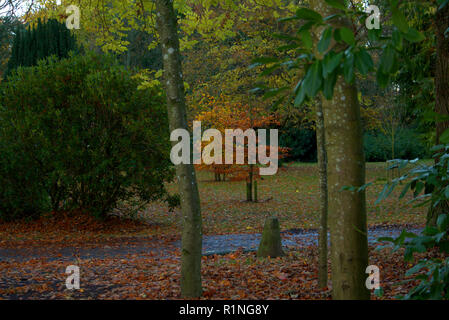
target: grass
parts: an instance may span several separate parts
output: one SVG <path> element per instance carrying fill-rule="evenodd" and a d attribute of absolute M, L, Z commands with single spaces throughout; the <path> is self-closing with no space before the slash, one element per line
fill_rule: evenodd
<path fill-rule="evenodd" d="M 214 182 L 212 173 L 198 172 L 204 234 L 256 233 L 262 231 L 265 217 L 275 215 L 279 218 L 281 230 L 318 228 L 319 222 L 318 200 L 319 196 L 318 175 L 316 164 L 310 163 L 292 163 L 283 167 L 275 176 L 266 176 L 258 183 L 259 203 L 245 202 L 246 190 L 245 182 L 234 181 Z M 168 239 L 179 238 L 181 233 L 181 217 L 179 208 L 172 213 L 164 203 L 156 202 L 150 204 L 130 219 L 111 218 L 107 221 L 97 221 L 87 215 L 73 214 L 66 216 L 53 215 L 31 222 L 19 221 L 0 224 L 0 245 L 6 241 L 14 243 L 14 241 L 44 243 L 59 243 L 63 237 L 65 243 L 72 242 L 83 243 L 105 239 L 135 237 L 154 237 Z M 388 199 L 376 205 L 375 201 L 387 179 L 386 163 L 367 163 L 366 182 L 375 181 L 366 191 L 368 225 L 372 226 L 377 225 L 421 225 L 425 223 L 426 207 L 416 207 L 408 202 L 413 198 L 410 193 L 402 201 L 397 200 L 401 190 L 400 185 Z M 167 186 L 172 193 L 177 192 L 177 186 L 173 183 Z M 117 208 L 116 212 L 125 212 L 124 208 Z"/>
<path fill-rule="evenodd" d="M 265 176 L 263 181 L 259 181 L 259 203 L 249 203 L 245 201 L 246 190 L 244 182 L 233 181 L 217 182 L 213 181 L 213 173 L 199 172 L 198 176 L 203 220 L 203 229 L 205 234 L 246 233 L 261 232 L 265 217 L 269 215 L 276 215 L 280 219 L 281 229 L 285 230 L 296 228 L 317 228 L 319 223 L 318 201 L 319 193 L 317 165 L 313 163 L 292 163 L 284 167 L 275 176 Z M 397 200 L 401 190 L 401 185 L 396 189 L 388 199 L 376 205 L 375 201 L 388 177 L 385 163 L 368 163 L 366 167 L 366 182 L 374 181 L 373 185 L 368 188 L 366 192 L 368 224 L 372 226 L 383 224 L 425 224 L 426 207 L 414 207 L 415 204 L 407 203 L 413 198 L 409 193 L 402 201 Z M 171 214 L 163 204 L 152 204 L 141 214 L 142 218 L 162 226 L 176 225 L 176 229 L 180 231 L 180 214 L 178 210 Z M 176 186 L 171 184 L 169 188 L 172 192 L 176 192 Z"/>

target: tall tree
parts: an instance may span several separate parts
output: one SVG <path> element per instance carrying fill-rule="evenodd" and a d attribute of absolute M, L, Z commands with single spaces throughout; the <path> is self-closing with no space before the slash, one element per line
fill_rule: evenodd
<path fill-rule="evenodd" d="M 368 249 L 365 192 L 342 191 L 343 186 L 361 186 L 365 184 L 365 167 L 359 105 L 356 85 L 345 81 L 341 75 L 337 77 L 333 96 L 331 100 L 323 99 L 323 107 L 326 150 L 327 154 L 328 198 L 329 225 L 331 237 L 332 291 L 333 299 L 370 299 L 370 293 L 365 285 L 366 276 L 365 271 L 368 264 Z M 325 0 L 310 0 L 311 8 L 324 17 L 339 13 L 336 9 L 329 6 Z M 330 25 L 335 28 L 352 28 L 350 21 L 343 17 L 333 18 Z M 334 51 L 339 52 L 345 50 L 345 45 L 335 44 Z"/>
<path fill-rule="evenodd" d="M 61 23 L 53 19 L 51 19 L 43 24 L 39 19 L 36 27 L 32 28 L 30 27 L 25 30 L 20 25 L 17 29 L 14 42 L 12 48 L 11 58 L 8 63 L 8 68 L 6 74 L 10 73 L 19 66 L 31 66 L 36 65 L 38 61 L 54 54 L 57 58 L 63 58 L 67 57 L 69 52 L 77 50 L 76 41 L 74 35 L 66 28 L 65 24 Z"/>
<path fill-rule="evenodd" d="M 202 240 L 202 222 L 200 206 L 200 201 L 195 171 L 193 164 L 180 164 L 175 167 L 178 181 L 183 222 L 181 261 L 181 293 L 183 297 L 189 298 L 198 297 L 202 295 L 201 274 Z M 179 128 L 188 129 L 184 88 L 184 83 L 182 77 L 182 68 L 179 44 L 177 18 L 173 6 L 173 0 L 155 0 L 156 4 L 157 28 L 162 48 L 165 84 L 170 130 L 174 130 Z"/>
<path fill-rule="evenodd" d="M 327 287 L 328 281 L 328 202 L 327 168 L 327 157 L 325 145 L 325 139 L 324 118 L 321 98 L 317 98 L 316 130 L 317 148 L 318 168 L 319 174 L 320 196 L 319 202 L 320 214 L 319 241 L 319 263 L 318 274 L 319 286 L 322 288 Z"/>
<path fill-rule="evenodd" d="M 434 19 L 434 23 L 436 39 L 436 55 L 435 76 L 434 80 L 435 88 L 435 112 L 440 116 L 449 116 L 449 4 L 445 3 L 442 7 L 438 8 Z M 449 208 L 449 204 L 443 201 L 439 203 L 437 207 L 431 206 L 427 219 L 428 226 L 436 226 L 436 222 L 439 215 L 447 212 Z M 442 135 L 449 127 L 449 121 L 436 121 L 436 145 L 440 144 L 440 139 Z M 434 160 L 439 162 L 439 159 Z"/>

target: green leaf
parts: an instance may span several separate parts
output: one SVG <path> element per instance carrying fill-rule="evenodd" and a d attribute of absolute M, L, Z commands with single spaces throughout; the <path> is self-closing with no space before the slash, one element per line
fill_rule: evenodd
<path fill-rule="evenodd" d="M 320 14 L 313 10 L 306 8 L 301 8 L 296 11 L 296 17 L 300 19 L 307 20 L 315 21 L 316 22 L 320 22 L 322 21 L 322 17 Z"/>
<path fill-rule="evenodd" d="M 352 52 L 350 52 L 346 55 L 343 68 L 344 79 L 345 77 L 346 82 L 350 83 L 353 81 L 354 77 L 354 56 Z"/>
<path fill-rule="evenodd" d="M 335 41 L 340 42 L 342 41 L 340 33 L 340 28 L 339 30 L 338 28 L 334 30 L 334 36 L 333 34 Z"/>
<path fill-rule="evenodd" d="M 403 47 L 403 39 L 401 34 L 398 30 L 394 30 L 392 36 L 393 43 L 396 50 L 401 51 Z"/>
<path fill-rule="evenodd" d="M 409 28 L 409 26 L 405 16 L 404 15 L 397 7 L 393 7 L 392 10 L 392 19 L 394 24 L 401 32 L 406 33 L 408 32 Z"/>
<path fill-rule="evenodd" d="M 446 129 L 440 136 L 439 138 L 440 142 L 441 143 L 448 144 L 449 142 L 449 129 Z"/>
<path fill-rule="evenodd" d="M 342 1 L 338 0 L 325 0 L 327 4 L 328 4 L 333 7 L 337 9 L 344 10 L 346 10 L 347 9 L 345 5 L 344 5 Z"/>
<path fill-rule="evenodd" d="M 410 42 L 414 43 L 423 41 L 425 38 L 425 36 L 414 28 L 410 28 L 407 33 L 403 34 L 404 38 Z"/>
<path fill-rule="evenodd" d="M 310 33 L 308 30 L 304 30 L 300 32 L 300 38 L 303 43 L 305 47 L 305 48 L 310 50 L 312 48 L 313 44 L 312 38 Z"/>
<path fill-rule="evenodd" d="M 318 51 L 321 53 L 325 52 L 328 48 L 331 41 L 332 35 L 332 27 L 329 27 L 323 31 L 321 38 L 317 46 Z"/>
<path fill-rule="evenodd" d="M 394 49 L 390 46 L 387 46 L 383 53 L 381 57 L 380 64 L 380 68 L 379 68 L 384 74 L 388 74 L 393 70 L 395 55 Z"/>
<path fill-rule="evenodd" d="M 372 70 L 374 64 L 370 55 L 364 48 L 360 48 L 360 50 L 359 51 L 355 53 L 355 63 L 356 67 L 360 72 L 361 74 L 365 75 L 371 70 Z"/>
<path fill-rule="evenodd" d="M 343 27 L 339 29 L 339 33 L 341 37 L 341 39 L 349 45 L 354 45 L 355 43 L 355 38 L 353 33 L 350 29 L 346 27 Z"/>
<path fill-rule="evenodd" d="M 447 230 L 449 222 L 448 215 L 446 214 L 440 214 L 437 219 L 437 225 L 440 230 Z"/>
<path fill-rule="evenodd" d="M 333 96 L 333 93 L 337 78 L 338 74 L 336 73 L 330 73 L 328 77 L 324 79 L 323 92 L 324 97 L 328 100 L 331 100 Z"/>
<path fill-rule="evenodd" d="M 341 14 L 334 14 L 327 16 L 324 18 L 323 19 L 324 23 L 326 21 L 328 21 L 337 17 L 342 16 Z"/>
<path fill-rule="evenodd" d="M 315 24 L 315 22 L 314 21 L 310 21 L 304 24 L 300 27 L 299 28 L 297 32 L 299 34 L 304 30 L 310 30 Z"/>
<path fill-rule="evenodd" d="M 381 30 L 379 29 L 369 29 L 368 32 L 368 39 L 372 42 L 378 41 L 380 37 L 380 34 Z"/>
<path fill-rule="evenodd" d="M 318 59 L 312 65 L 308 70 L 308 71 L 305 78 L 304 79 L 304 83 L 303 85 L 305 89 L 307 95 L 311 98 L 313 98 L 318 92 L 321 87 L 322 83 L 322 72 L 321 67 L 322 69 L 321 63 Z"/>
<path fill-rule="evenodd" d="M 342 52 L 336 54 L 332 51 L 328 53 L 327 53 L 323 59 L 323 77 L 325 78 L 337 68 L 341 62 L 344 53 Z"/>
<path fill-rule="evenodd" d="M 296 95 L 294 103 L 294 106 L 297 107 L 301 105 L 305 99 L 306 95 L 305 89 L 302 81 L 300 85 L 299 84 L 299 89 Z"/>

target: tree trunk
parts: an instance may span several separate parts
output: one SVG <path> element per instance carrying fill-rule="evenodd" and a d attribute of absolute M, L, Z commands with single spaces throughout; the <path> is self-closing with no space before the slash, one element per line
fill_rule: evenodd
<path fill-rule="evenodd" d="M 253 200 L 253 164 L 250 164 L 249 166 L 250 168 L 249 175 L 247 183 L 247 200 L 248 202 L 252 202 Z"/>
<path fill-rule="evenodd" d="M 437 48 L 436 49 L 437 54 L 436 61 L 435 76 L 434 80 L 435 84 L 435 112 L 442 115 L 449 115 L 449 38 L 446 38 L 444 34 L 449 27 L 449 4 L 448 4 L 442 9 L 437 11 L 434 22 L 435 26 Z M 432 204 L 427 215 L 427 224 L 430 226 L 436 226 L 437 217 L 442 213 L 446 213 L 449 208 L 449 204 L 446 202 L 442 202 L 434 208 Z M 440 137 L 445 130 L 449 128 L 449 121 L 436 121 L 436 145 L 440 144 Z M 438 162 L 439 158 L 434 160 Z"/>
<path fill-rule="evenodd" d="M 327 225 L 328 221 L 328 201 L 327 178 L 327 163 L 325 145 L 324 121 L 321 98 L 317 99 L 317 110 L 316 131 L 317 149 L 318 165 L 320 189 L 319 209 L 320 211 L 319 258 L 318 280 L 320 288 L 328 287 L 328 239 L 327 235 L 328 231 Z"/>
<path fill-rule="evenodd" d="M 176 166 L 176 174 L 178 181 L 183 221 L 181 260 L 181 296 L 187 298 L 200 297 L 202 293 L 201 278 L 202 236 L 202 222 L 200 206 L 200 201 L 195 171 L 193 164 L 181 164 Z M 186 113 L 186 106 L 184 92 L 184 86 L 182 78 L 182 69 L 177 30 L 177 21 L 173 6 L 173 0 L 155 0 L 157 15 L 157 29 L 161 40 L 164 69 L 164 75 L 170 130 L 174 130 L 179 128 L 188 129 Z"/>
<path fill-rule="evenodd" d="M 360 108 L 357 95 L 357 89 L 355 84 L 347 84 L 343 78 L 339 76 L 336 83 L 332 100 L 323 99 L 323 107 L 326 149 L 328 164 L 328 203 L 329 225 L 331 237 L 332 292 L 333 299 L 370 299 L 370 293 L 365 285 L 366 277 L 365 271 L 368 264 L 368 251 L 365 192 L 342 191 L 343 186 L 361 186 L 365 184 L 365 165 L 363 152 L 362 129 L 360 117 Z M 311 7 L 325 17 L 338 12 L 327 4 L 324 0 L 310 0 Z M 337 18 L 331 20 L 334 27 L 352 27 L 349 21 L 344 18 Z M 343 50 L 340 46 L 335 50 Z"/>
<path fill-rule="evenodd" d="M 258 202 L 258 197 L 257 180 L 255 180 L 254 183 L 254 202 Z"/>

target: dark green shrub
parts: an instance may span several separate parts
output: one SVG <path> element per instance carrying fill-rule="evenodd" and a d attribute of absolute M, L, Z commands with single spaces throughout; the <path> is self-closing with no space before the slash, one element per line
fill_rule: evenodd
<path fill-rule="evenodd" d="M 49 200 L 53 210 L 82 208 L 101 218 L 117 205 L 117 201 L 136 200 L 149 201 L 157 199 L 171 200 L 164 187 L 164 182 L 174 178 L 169 155 L 169 136 L 167 116 L 162 92 L 157 89 L 138 90 L 138 80 L 133 78 L 129 71 L 118 65 L 110 57 L 90 55 L 73 57 L 58 62 L 54 58 L 30 68 L 18 68 L 3 86 L 0 98 L 0 103 L 3 107 L 0 125 L 4 127 L 0 140 L 10 152 L 10 161 L 23 170 L 24 179 L 35 186 L 44 201 L 37 201 L 37 208 L 31 207 L 37 212 L 44 211 Z M 10 191 L 0 190 L 4 193 L 0 197 L 7 198 L 19 194 L 22 185 L 14 180 L 14 166 L 6 166 L 0 169 L 8 174 L 0 177 L 0 185 L 8 184 Z M 10 201 L 13 208 L 1 211 L 0 216 L 9 217 L 13 211 L 20 210 L 13 205 L 23 200 Z M 29 215 L 29 211 L 22 211 L 21 215 Z M 26 164 L 17 164 L 24 158 Z"/>
<path fill-rule="evenodd" d="M 316 138 L 315 131 L 308 129 L 299 128 L 291 126 L 288 127 L 280 128 L 279 141 L 279 145 L 282 147 L 286 147 L 290 148 L 289 153 L 287 160 L 301 161 L 308 162 L 316 161 L 317 155 Z"/>
<path fill-rule="evenodd" d="M 394 159 L 405 159 L 424 158 L 428 156 L 428 149 L 422 141 L 418 133 L 412 129 L 408 128 L 399 128 L 395 135 L 394 144 Z M 375 162 L 390 160 L 392 159 L 392 138 L 378 131 L 371 131 L 364 134 L 364 149 L 366 161 Z"/>
<path fill-rule="evenodd" d="M 0 124 L 0 217 L 9 220 L 24 217 L 35 217 L 42 213 L 51 209 L 50 200 L 46 191 L 45 181 L 42 178 L 41 173 L 34 160 L 31 154 L 27 153 L 24 148 L 20 147 L 12 140 L 20 138 L 12 136 L 11 128 Z M 0 115 L 4 115 L 1 110 Z M 7 137 L 12 139 L 6 139 Z"/>

